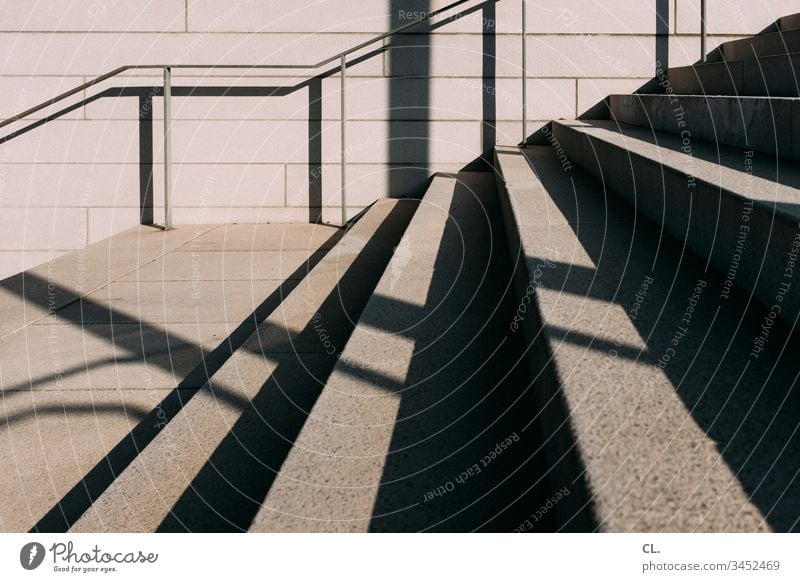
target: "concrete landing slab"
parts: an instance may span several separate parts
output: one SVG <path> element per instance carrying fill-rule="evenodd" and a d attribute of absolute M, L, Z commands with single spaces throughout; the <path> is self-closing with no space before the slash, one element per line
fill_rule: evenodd
<path fill-rule="evenodd" d="M 78 483 L 99 462 L 168 394 L 168 390 L 76 390 L 72 391 L 31 391 L 0 394 L 0 462 L 4 468 L 0 477 L 0 530 L 7 532 L 22 532 L 28 530 Z"/>
<path fill-rule="evenodd" d="M 72 325 L 120 322 L 133 323 L 138 321 L 153 322 L 188 323 L 242 321 L 260 305 L 266 297 L 278 289 L 282 282 L 275 280 L 226 281 L 199 280 L 195 281 L 118 281 L 87 295 L 82 299 L 58 311 L 54 315 L 38 321 L 35 325 Z"/>
<path fill-rule="evenodd" d="M 305 250 L 323 248 L 332 248 L 338 238 L 339 228 L 327 225 L 307 224 L 230 224 L 214 230 L 179 248 L 180 252 L 209 250 L 224 251 L 288 250 Z"/>

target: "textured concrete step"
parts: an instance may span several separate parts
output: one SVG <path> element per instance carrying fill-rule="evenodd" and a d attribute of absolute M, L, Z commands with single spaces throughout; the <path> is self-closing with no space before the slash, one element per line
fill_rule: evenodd
<path fill-rule="evenodd" d="M 0 487 L 7 493 L 0 498 L 0 527 L 7 531 L 25 531 L 33 527 L 47 531 L 63 531 L 113 479 L 157 433 L 168 417 L 195 393 L 293 287 L 341 235 L 341 229 L 326 226 L 262 224 L 243 232 L 236 225 L 223 227 L 228 238 L 272 238 L 272 251 L 253 251 L 248 270 L 243 267 L 239 252 L 230 253 L 238 280 L 222 283 L 218 266 L 226 264 L 225 253 L 203 250 L 205 236 L 213 237 L 218 228 L 182 226 L 167 233 L 137 228 L 82 251 L 60 257 L 43 273 L 38 267 L 13 279 L 25 283 L 17 298 L 32 316 L 38 307 L 49 314 L 4 337 L 0 356 L 0 394 L 5 408 L 0 416 L 0 462 L 10 470 L 0 477 Z M 286 239 L 306 240 L 306 251 L 280 252 Z M 66 305 L 63 298 L 76 298 Z"/>
<path fill-rule="evenodd" d="M 780 18 L 778 21 L 778 26 L 779 30 L 786 31 L 794 29 L 800 29 L 800 13 L 789 15 Z"/>
<path fill-rule="evenodd" d="M 586 479 L 586 495 L 570 496 L 554 506 L 560 528 L 586 523 L 586 507 L 594 517 L 592 527 L 607 531 L 727 531 L 794 530 L 800 522 L 800 450 L 796 419 L 800 396 L 795 387 L 800 364 L 793 354 L 800 343 L 780 321 L 771 324 L 767 311 L 735 289 L 723 300 L 724 279 L 650 220 L 636 213 L 614 193 L 574 165 L 564 165 L 548 147 L 497 149 L 497 164 L 505 180 L 503 202 L 512 253 L 520 252 L 519 294 L 533 293 L 534 299 L 520 326 L 532 348 L 530 362 L 548 438 L 548 455 L 554 487 Z M 771 329 L 765 347 L 755 359 L 750 353 L 765 324 Z"/>
<path fill-rule="evenodd" d="M 800 51 L 787 54 L 718 62 L 713 62 L 669 69 L 666 74 L 669 86 L 674 93 L 696 95 L 735 95 L 785 97 L 800 97 L 800 86 L 798 82 L 800 67 Z"/>
<path fill-rule="evenodd" d="M 376 203 L 293 289 L 199 391 L 177 409 L 164 416 L 162 429 L 72 527 L 74 531 L 235 531 L 246 530 L 305 420 L 402 232 L 416 206 L 416 201 L 382 200 Z M 201 245 L 204 250 L 239 249 L 241 244 L 220 236 Z M 252 247 L 261 249 L 270 237 L 252 236 Z M 304 248 L 299 238 L 287 245 L 291 248 Z"/>
<path fill-rule="evenodd" d="M 792 324 L 800 314 L 800 272 L 795 265 L 800 244 L 800 169 L 796 162 L 722 146 L 699 140 L 608 121 L 577 122 L 554 122 L 553 132 L 571 160 L 615 190 L 641 211 L 727 276 L 728 282 L 750 292 L 766 307 L 777 305 L 775 314 Z"/>
<path fill-rule="evenodd" d="M 520 365 L 520 345 L 509 328 L 517 302 L 508 295 L 511 273 L 499 218 L 492 174 L 462 172 L 455 176 L 436 175 L 366 307 L 329 380 L 251 526 L 251 531 L 509 531 L 520 528 L 553 529 L 548 515 L 533 523 L 535 511 L 546 504 L 550 494 L 546 491 L 537 425 L 533 420 L 528 382 Z"/>
<path fill-rule="evenodd" d="M 608 98 L 611 118 L 623 123 L 631 124 L 679 135 L 688 133 L 694 139 L 699 139 L 793 159 L 800 160 L 800 132 L 792 130 L 800 127 L 800 100 L 791 98 L 746 97 L 719 96 L 632 94 L 628 95 L 612 95 Z"/>
<path fill-rule="evenodd" d="M 722 59 L 726 61 L 757 58 L 784 54 L 796 52 L 800 52 L 800 29 L 796 27 L 769 33 L 756 35 L 724 43 L 718 47 L 717 52 Z"/>

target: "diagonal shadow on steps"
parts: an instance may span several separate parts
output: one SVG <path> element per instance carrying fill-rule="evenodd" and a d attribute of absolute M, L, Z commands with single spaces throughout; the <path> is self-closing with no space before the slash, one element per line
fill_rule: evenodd
<path fill-rule="evenodd" d="M 163 418 L 173 418 L 192 397 L 208 378 L 214 374 L 231 355 L 253 332 L 261 321 L 281 303 L 283 297 L 300 284 L 305 273 L 323 258 L 328 251 L 328 246 L 339 239 L 343 233 L 336 232 L 293 273 L 230 333 L 228 337 L 198 363 L 169 394 L 141 419 L 136 426 L 33 526 L 31 532 L 60 532 L 67 531 L 130 463 L 159 433 L 165 424 Z M 248 403 L 230 393 L 222 386 L 216 386 L 215 396 L 240 408 L 245 408 Z M 87 307 L 110 312 L 111 319 L 130 320 L 127 316 L 84 297 L 77 300 Z M 117 337 L 102 337 L 117 346 L 137 354 L 142 333 L 120 345 Z M 58 317 L 65 313 L 73 313 L 70 325 L 81 325 L 81 310 L 64 311 L 66 304 L 55 312 Z M 145 322 L 138 321 L 141 331 L 163 331 Z M 83 326 L 85 330 L 96 332 L 101 326 Z M 32 283 L 47 286 L 47 282 L 35 277 Z M 94 414 L 93 407 L 86 407 L 85 414 Z M 59 295 L 68 291 L 57 288 L 53 291 Z M 9 393 L 2 396 L 8 399 Z"/>
<path fill-rule="evenodd" d="M 550 497 L 537 426 L 526 428 L 535 413 L 530 386 L 519 352 L 521 344 L 508 333 L 515 303 L 511 296 L 513 273 L 506 249 L 493 185 L 473 189 L 458 180 L 429 281 L 420 288 L 422 307 L 375 295 L 372 308 L 358 323 L 414 340 L 415 347 L 403 384 L 374 383 L 399 396 L 400 402 L 369 526 L 369 531 L 512 531 Z M 426 501 L 426 493 L 455 480 L 464 471 L 477 464 L 513 433 L 517 438 L 514 445 L 493 461 L 492 465 L 442 497 Z M 543 531 L 554 529 L 548 518 L 536 524 Z"/>
<path fill-rule="evenodd" d="M 319 342 L 315 322 L 333 322 L 327 329 L 333 345 L 344 346 L 416 207 L 416 203 L 406 202 L 394 206 L 345 272 L 339 274 L 337 286 L 325 299 L 317 313 L 299 333 L 283 330 L 283 341 L 276 345 L 265 340 L 272 330 L 269 321 L 262 323 L 253 339 L 242 348 L 265 358 L 278 361 L 269 378 L 252 400 L 160 525 L 158 531 L 224 532 L 246 530 L 256 515 L 338 358 L 338 354 L 320 354 L 323 358 L 310 370 L 306 367 L 308 354 L 294 351 L 309 337 Z M 304 379 L 299 382 L 290 368 L 299 361 L 305 369 Z M 290 361 L 282 360 L 279 353 L 271 353 L 277 346 Z M 212 377 L 211 385 L 217 387 Z"/>
<path fill-rule="evenodd" d="M 631 321 L 647 346 L 642 355 L 648 365 L 668 351 L 699 279 L 707 282 L 685 336 L 663 370 L 697 425 L 716 443 L 716 449 L 771 528 L 779 532 L 800 530 L 800 426 L 797 421 L 800 410 L 800 361 L 795 356 L 800 350 L 800 335 L 778 319 L 772 326 L 766 347 L 757 358 L 752 357 L 753 339 L 758 336 L 769 312 L 746 293 L 735 287 L 728 300 L 719 299 L 725 278 L 642 214 L 632 224 L 613 224 L 616 210 L 609 209 L 606 224 L 569 224 L 595 266 L 594 276 L 564 278 L 562 268 L 546 273 L 539 284 L 554 291 L 564 291 L 620 305 L 628 313 L 645 275 L 656 279 L 648 293 L 647 302 Z M 564 178 L 561 168 L 540 162 L 534 157 L 526 157 L 547 191 L 558 189 Z M 594 350 L 604 349 L 602 342 L 567 332 L 564 339 Z M 562 195 L 551 197 L 566 216 L 573 212 Z M 604 187 L 609 199 L 618 196 Z M 699 490 L 704 484 L 701 477 L 695 485 Z M 653 507 L 663 500 L 652 499 Z M 730 527 L 738 516 L 731 515 Z M 671 530 L 668 521 L 663 529 Z"/>

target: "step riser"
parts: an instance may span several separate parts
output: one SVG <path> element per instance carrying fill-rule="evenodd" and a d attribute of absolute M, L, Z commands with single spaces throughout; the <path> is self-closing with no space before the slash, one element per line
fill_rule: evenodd
<path fill-rule="evenodd" d="M 782 17 L 778 21 L 778 28 L 783 31 L 794 29 L 800 29 L 800 13 L 796 14 L 790 15 Z"/>
<path fill-rule="evenodd" d="M 675 94 L 704 95 L 733 95 L 787 97 L 800 97 L 797 78 L 797 73 L 800 69 L 800 53 L 793 54 L 737 61 L 714 63 L 694 66 L 673 68 L 668 71 L 669 84 Z"/>
<path fill-rule="evenodd" d="M 690 131 L 693 139 L 700 139 L 792 159 L 800 160 L 800 137 L 792 131 L 793 127 L 800 127 L 800 103 L 788 100 L 766 99 L 709 98 L 693 96 L 670 97 L 661 95 L 613 95 L 608 98 L 612 118 L 620 122 L 646 127 L 679 135 L 684 131 Z"/>
<path fill-rule="evenodd" d="M 737 286 L 753 294 L 766 308 L 775 305 L 787 266 L 787 253 L 794 251 L 793 244 L 800 235 L 798 224 L 784 215 L 774 212 L 769 205 L 756 202 L 749 207 L 742 198 L 701 181 L 690 178 L 684 173 L 630 153 L 622 147 L 598 140 L 555 122 L 553 132 L 572 160 L 613 190 L 623 196 L 641 212 L 663 226 L 665 230 L 713 265 L 723 274 L 727 274 Z M 790 293 L 781 296 L 780 317 L 791 324 L 800 314 L 800 294 Z M 742 248 L 740 237 L 743 225 L 749 229 Z"/>
<path fill-rule="evenodd" d="M 775 33 L 759 35 L 726 43 L 721 46 L 721 52 L 724 60 L 752 59 L 752 58 L 783 54 L 800 51 L 800 30 L 789 30 Z"/>

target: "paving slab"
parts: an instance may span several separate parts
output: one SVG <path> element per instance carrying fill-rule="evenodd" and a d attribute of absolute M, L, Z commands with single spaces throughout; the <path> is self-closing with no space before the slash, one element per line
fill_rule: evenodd
<path fill-rule="evenodd" d="M 227 281 L 215 280 L 199 280 L 195 281 L 118 281 L 89 294 L 38 322 L 34 325 L 72 325 L 120 322 L 135 323 L 139 321 L 152 322 L 188 323 L 242 321 L 262 303 L 264 299 L 280 287 L 281 281 L 273 280 Z"/>
<path fill-rule="evenodd" d="M 230 224 L 217 228 L 178 248 L 182 252 L 213 250 L 219 251 L 294 250 L 305 250 L 323 248 L 332 248 L 338 239 L 339 228 L 327 225 L 315 224 Z"/>
<path fill-rule="evenodd" d="M 167 232 L 155 227 L 139 226 L 75 252 L 69 253 L 17 275 L 7 278 L 0 283 L 0 336 L 10 333 L 45 316 L 84 295 L 93 291 L 182 245 L 194 238 L 215 229 L 217 225 L 180 226 Z"/>
<path fill-rule="evenodd" d="M 308 262 L 319 249 L 311 248 L 307 250 L 259 251 L 197 251 L 193 253 L 181 252 L 172 252 L 143 266 L 118 280 L 123 281 L 189 281 L 212 280 L 243 281 L 269 279 L 285 280 L 290 279 L 302 279 L 308 271 Z"/>
<path fill-rule="evenodd" d="M 85 323 L 81 325 L 37 325 L 29 326 L 3 339 L 4 348 L 0 354 L 0 390 L 6 393 L 17 390 L 88 390 L 172 388 L 183 382 L 187 375 L 206 360 L 214 349 L 229 336 L 235 325 L 223 323 L 174 323 L 158 325 L 134 323 L 95 324 Z M 204 381 L 202 373 L 190 387 L 199 388 Z"/>
<path fill-rule="evenodd" d="M 0 530 L 7 532 L 26 532 L 90 471 L 99 462 L 168 394 L 169 390 L 103 390 L 33 391 L 0 394 L 0 460 L 4 469 L 0 481 Z"/>

